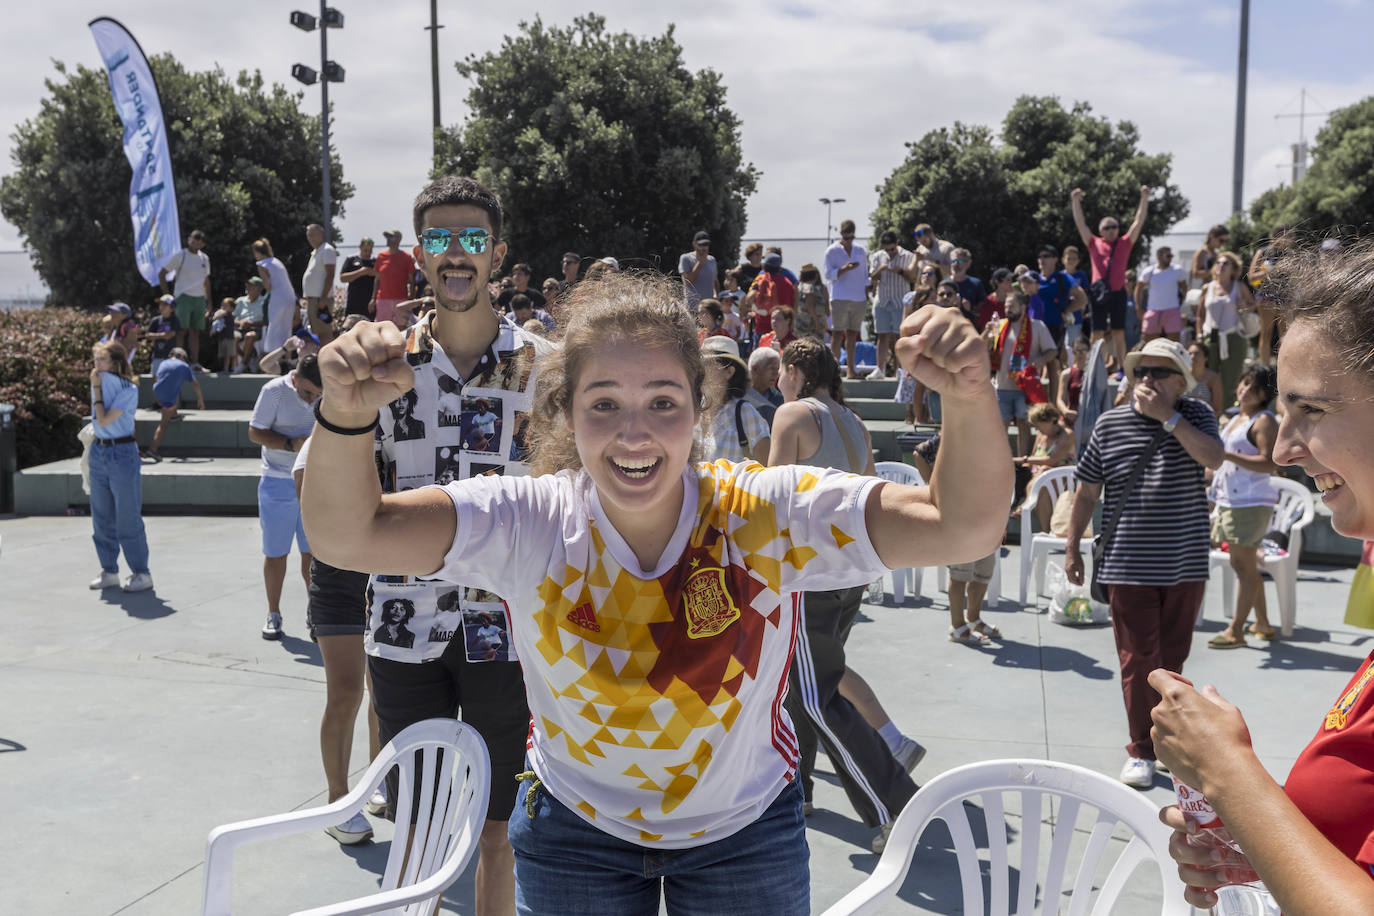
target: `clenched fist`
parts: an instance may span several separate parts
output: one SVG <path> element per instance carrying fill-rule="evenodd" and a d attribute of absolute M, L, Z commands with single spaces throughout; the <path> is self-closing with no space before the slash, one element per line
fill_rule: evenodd
<path fill-rule="evenodd" d="M 371 422 L 381 408 L 403 395 L 414 386 L 414 372 L 404 357 L 404 337 L 394 323 L 388 322 L 360 322 L 349 332 L 338 337 L 320 350 L 318 357 L 323 387 L 322 410 L 331 422 L 349 426 L 362 426 Z"/>
<path fill-rule="evenodd" d="M 974 327 L 958 310 L 928 304 L 908 316 L 902 323 L 895 351 L 900 364 L 917 380 L 943 397 L 968 398 L 990 395 L 990 364 L 987 344 Z"/>

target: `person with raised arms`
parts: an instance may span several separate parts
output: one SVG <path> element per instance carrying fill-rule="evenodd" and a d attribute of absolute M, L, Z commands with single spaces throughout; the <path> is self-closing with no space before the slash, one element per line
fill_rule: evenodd
<path fill-rule="evenodd" d="M 825 468 L 693 461 L 694 431 L 703 403 L 704 370 L 693 316 L 682 306 L 681 280 L 618 272 L 580 283 L 561 346 L 541 363 L 529 427 L 533 477 L 484 476 L 383 496 L 373 461 L 372 437 L 379 410 L 414 385 L 401 334 L 386 325 L 365 323 L 321 351 L 326 383 L 303 489 L 310 536 L 323 559 L 335 565 L 462 582 L 501 593 L 510 607 L 511 639 L 524 665 L 532 723 L 521 800 L 509 823 L 519 913 L 657 913 L 665 892 L 669 912 L 808 914 L 809 876 L 795 733 L 782 705 L 802 592 L 866 584 L 889 569 L 961 562 L 988 554 L 1001 540 L 1013 482 L 1009 451 L 988 376 L 986 348 L 971 325 L 951 311 L 926 307 L 906 319 L 896 349 L 904 367 L 945 399 L 944 446 L 934 487 L 909 487 Z"/>

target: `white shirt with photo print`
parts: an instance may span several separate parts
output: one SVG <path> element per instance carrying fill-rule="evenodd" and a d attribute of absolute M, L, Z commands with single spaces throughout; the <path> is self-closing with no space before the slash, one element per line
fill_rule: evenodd
<path fill-rule="evenodd" d="M 494 341 L 470 377 L 463 379 L 431 333 L 432 312 L 407 331 L 407 358 L 415 372 L 415 388 L 380 412 L 376 457 L 384 492 L 395 492 L 486 475 L 525 476 L 529 470 L 523 455 L 524 428 L 532 403 L 536 354 L 550 345 L 503 318 Z M 463 639 L 469 661 L 515 661 L 515 654 L 508 641 L 494 648 L 484 632 L 492 628 L 509 631 L 505 602 L 490 591 L 401 576 L 373 575 L 369 579 L 365 648 L 369 654 L 393 660 L 416 663 L 440 657 L 453 637 Z M 407 647 L 377 637 L 375 627 L 386 600 L 406 600 L 415 611 L 404 625 L 415 638 Z"/>
<path fill-rule="evenodd" d="M 607 834 L 641 845 L 669 849 L 699 846 L 730 835 L 755 820 L 795 775 L 798 743 L 783 704 L 803 592 L 863 585 L 886 571 L 866 532 L 866 500 L 877 479 L 803 466 L 770 467 L 721 461 L 684 468 L 682 506 L 671 539 L 652 570 L 644 570 L 632 549 L 608 520 L 586 471 L 517 478 L 478 478 L 446 486 L 456 511 L 455 539 L 435 577 L 502 592 L 511 610 L 511 636 L 521 658 L 532 719 L 529 760 L 548 793 Z"/>

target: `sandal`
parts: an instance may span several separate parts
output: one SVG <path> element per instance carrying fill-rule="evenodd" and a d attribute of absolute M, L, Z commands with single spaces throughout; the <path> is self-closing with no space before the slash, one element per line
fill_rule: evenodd
<path fill-rule="evenodd" d="M 1245 647 L 1247 644 L 1243 638 L 1235 638 L 1230 636 L 1225 633 L 1221 633 L 1209 640 L 1207 644 L 1209 648 L 1218 649 L 1231 649 Z"/>
<path fill-rule="evenodd" d="M 979 633 L 987 639 L 998 640 L 1002 639 L 1002 634 L 1000 630 L 997 626 L 988 624 L 980 618 L 968 623 L 973 632 Z"/>
<path fill-rule="evenodd" d="M 1250 624 L 1246 629 L 1246 633 L 1253 635 L 1265 640 L 1274 640 L 1278 638 L 1277 631 L 1272 627 L 1265 630 L 1258 629 L 1254 624 Z"/>
<path fill-rule="evenodd" d="M 948 632 L 950 641 L 963 644 L 980 646 L 985 645 L 989 642 L 988 636 L 971 628 L 970 624 L 966 623 L 958 628 L 950 627 Z"/>

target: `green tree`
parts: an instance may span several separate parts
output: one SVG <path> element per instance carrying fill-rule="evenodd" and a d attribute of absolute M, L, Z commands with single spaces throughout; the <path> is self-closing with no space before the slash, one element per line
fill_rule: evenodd
<path fill-rule="evenodd" d="M 571 249 L 590 257 L 615 256 L 624 264 L 673 269 L 698 229 L 710 231 L 715 256 L 727 265 L 735 260 L 745 225 L 745 203 L 757 184 L 758 170 L 742 161 L 738 118 L 726 105 L 726 92 L 719 75 L 709 68 L 692 74 L 685 66 L 671 26 L 659 37 L 607 33 L 604 16 L 586 15 L 567 28 L 545 26 L 538 17 L 504 40 L 501 49 L 458 62 L 457 71 L 474 82 L 467 99 L 470 115 L 461 126 L 440 132 L 434 172 L 472 175 L 501 196 L 506 222 L 502 232 L 512 249 L 507 263 L 530 262 L 538 276 L 556 274 L 561 253 Z"/>
<path fill-rule="evenodd" d="M 242 295 L 243 279 L 256 273 L 249 244 L 264 235 L 295 276 L 303 271 L 309 254 L 303 227 L 320 219 L 319 117 L 301 113 L 302 93 L 292 93 L 279 84 L 266 87 L 260 73 L 241 73 L 232 82 L 222 71 L 188 72 L 169 53 L 151 58 L 167 129 L 183 237 L 197 227 L 206 233 L 212 264 L 212 292 L 215 298 Z M 130 169 L 122 149 L 122 125 L 113 106 L 105 70 L 56 63 L 58 77 L 46 80 L 47 92 L 37 115 L 19 125 L 12 137 L 13 173 L 0 181 L 0 213 L 20 230 L 36 270 L 50 288 L 54 304 L 94 307 L 122 298 L 136 305 L 148 302 L 157 291 L 143 280 L 135 265 L 128 201 Z M 353 192 L 335 155 L 331 170 L 332 208 L 337 217 Z"/>
<path fill-rule="evenodd" d="M 1069 201 L 1072 188 L 1084 188 L 1086 216 L 1093 228 L 1102 216 L 1113 215 L 1128 225 L 1137 206 L 1142 183 L 1156 188 L 1136 256 L 1143 259 L 1153 239 L 1188 214 L 1188 204 L 1175 185 L 1169 184 L 1170 158 L 1167 154 L 1147 155 L 1140 150 L 1138 132 L 1131 122 L 1112 123 L 1091 113 L 1090 105 L 1080 102 L 1066 110 L 1057 98 L 1022 96 L 1005 115 L 999 136 L 986 127 L 955 123 L 952 128 L 940 128 L 907 145 L 907 157 L 878 188 L 880 202 L 871 217 L 876 233 L 893 228 L 908 245 L 915 225 L 929 222 L 940 236 L 971 250 L 975 260 L 975 274 L 985 276 L 997 267 L 1033 262 L 1039 244 L 1080 244 Z"/>

